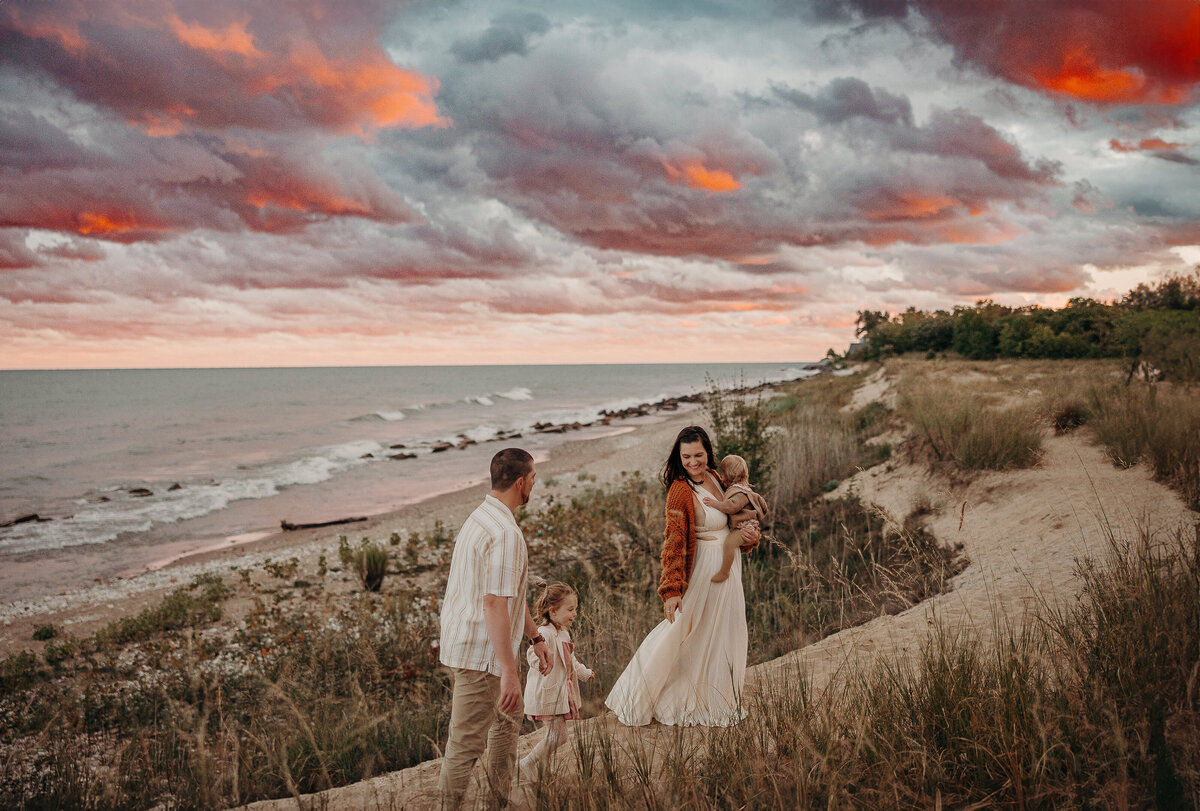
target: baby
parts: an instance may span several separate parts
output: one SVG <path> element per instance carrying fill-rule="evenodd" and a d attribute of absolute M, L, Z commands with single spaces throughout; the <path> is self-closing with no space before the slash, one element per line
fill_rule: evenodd
<path fill-rule="evenodd" d="M 735 529 L 751 521 L 764 522 L 768 513 L 765 499 L 752 489 L 748 481 L 748 465 L 742 457 L 730 454 L 720 460 L 719 471 L 726 487 L 726 498 L 720 501 L 709 497 L 703 499 L 704 504 L 713 507 L 730 516 L 730 526 Z M 728 579 L 733 561 L 738 551 L 741 535 L 730 532 L 724 543 L 720 570 L 710 580 L 716 584 Z"/>

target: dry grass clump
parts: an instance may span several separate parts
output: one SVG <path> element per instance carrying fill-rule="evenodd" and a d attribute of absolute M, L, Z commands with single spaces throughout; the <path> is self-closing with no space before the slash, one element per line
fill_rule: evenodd
<path fill-rule="evenodd" d="M 1089 422 L 1113 463 L 1122 467 L 1129 467 L 1144 460 L 1152 466 L 1157 479 L 1177 490 L 1190 508 L 1200 510 L 1200 392 L 1195 388 L 1160 383 L 1154 384 L 1134 383 L 1130 385 L 1098 388 L 1092 392 L 1091 405 L 1094 415 Z"/>
<path fill-rule="evenodd" d="M 937 384 L 931 381 L 906 381 L 901 385 L 900 410 L 912 422 L 916 432 L 938 462 L 953 464 L 964 471 L 997 470 L 1030 467 L 1040 458 L 1043 431 L 1033 404 L 994 406 L 983 396 L 949 384 Z"/>

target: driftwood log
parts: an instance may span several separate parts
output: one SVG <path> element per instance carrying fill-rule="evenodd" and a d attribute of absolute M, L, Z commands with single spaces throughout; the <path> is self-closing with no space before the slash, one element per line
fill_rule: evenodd
<path fill-rule="evenodd" d="M 366 521 L 367 517 L 351 517 L 323 522 L 309 523 L 301 523 L 297 524 L 282 520 L 281 527 L 283 531 L 290 531 L 319 528 L 344 524 L 362 522 Z"/>

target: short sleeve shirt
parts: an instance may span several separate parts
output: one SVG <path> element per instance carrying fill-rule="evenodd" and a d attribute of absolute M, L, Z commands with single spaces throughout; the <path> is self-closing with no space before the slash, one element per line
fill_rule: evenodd
<path fill-rule="evenodd" d="M 515 658 L 524 629 L 527 576 L 527 548 L 521 531 L 511 511 L 494 496 L 488 495 L 465 521 L 456 538 L 441 612 L 440 661 L 446 666 L 500 674 L 494 650 L 488 637 L 483 610 L 484 595 L 512 598 L 509 604 L 511 646 Z"/>

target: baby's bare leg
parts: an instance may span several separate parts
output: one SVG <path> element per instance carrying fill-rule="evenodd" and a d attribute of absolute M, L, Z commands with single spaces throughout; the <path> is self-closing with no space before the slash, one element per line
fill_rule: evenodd
<path fill-rule="evenodd" d="M 720 567 L 717 573 L 711 578 L 711 582 L 718 583 L 723 582 L 729 578 L 730 572 L 734 559 L 738 552 L 741 538 L 740 533 L 734 531 L 727 534 L 722 546 L 722 558 Z"/>

